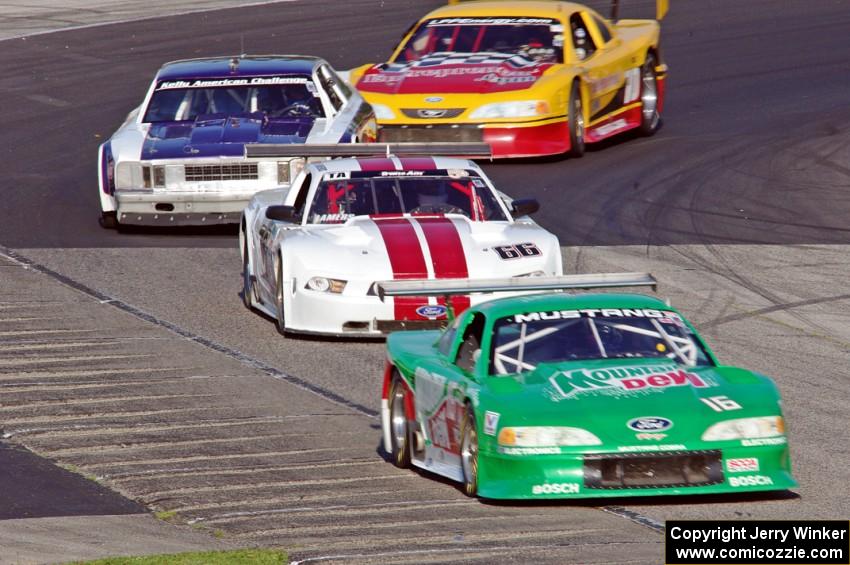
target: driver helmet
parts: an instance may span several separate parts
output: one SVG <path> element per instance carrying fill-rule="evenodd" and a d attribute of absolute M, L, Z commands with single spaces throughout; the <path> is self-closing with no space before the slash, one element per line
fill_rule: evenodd
<path fill-rule="evenodd" d="M 447 181 L 438 181 L 431 183 L 424 183 L 417 192 L 418 206 L 422 207 L 427 206 L 439 206 L 448 202 L 448 191 L 449 189 Z"/>
<path fill-rule="evenodd" d="M 284 85 L 282 89 L 287 105 L 292 105 L 298 103 L 309 104 L 310 100 L 309 92 L 300 85 Z"/>

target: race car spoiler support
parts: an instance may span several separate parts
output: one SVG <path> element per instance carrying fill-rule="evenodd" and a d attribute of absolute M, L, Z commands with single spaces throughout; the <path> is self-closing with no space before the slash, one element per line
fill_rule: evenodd
<path fill-rule="evenodd" d="M 454 318 L 450 307 L 451 301 L 447 298 L 453 295 L 463 295 L 473 293 L 484 293 L 557 290 L 635 287 L 646 286 L 656 290 L 658 281 L 649 273 L 630 273 L 626 272 L 570 275 L 545 277 L 524 277 L 481 279 L 417 279 L 382 281 L 375 283 L 376 292 L 382 301 L 387 296 L 444 296 L 449 309 L 447 318 Z"/>
<path fill-rule="evenodd" d="M 343 144 L 245 144 L 245 158 L 274 157 L 360 157 L 400 155 L 411 156 L 429 156 L 433 155 L 466 157 L 471 158 L 491 158 L 493 154 L 488 143 L 447 142 L 443 143 L 367 143 Z"/>

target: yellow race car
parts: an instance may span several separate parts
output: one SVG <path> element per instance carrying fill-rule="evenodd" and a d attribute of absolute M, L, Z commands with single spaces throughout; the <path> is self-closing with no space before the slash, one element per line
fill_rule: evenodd
<path fill-rule="evenodd" d="M 628 130 L 637 129 L 651 136 L 660 126 L 666 71 L 659 49 L 660 26 L 658 20 L 608 20 L 584 5 L 560 1 L 517 1 L 481 0 L 451 4 L 431 12 L 410 28 L 387 63 L 365 65 L 350 71 L 349 80 L 375 109 L 381 142 L 460 141 L 490 143 L 494 157 L 524 157 L 567 153 L 575 158 L 582 155 L 586 145 Z M 665 14 L 668 0 L 657 0 L 657 19 Z"/>

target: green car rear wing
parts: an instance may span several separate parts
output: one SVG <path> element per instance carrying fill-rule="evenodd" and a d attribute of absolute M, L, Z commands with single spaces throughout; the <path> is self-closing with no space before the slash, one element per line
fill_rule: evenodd
<path fill-rule="evenodd" d="M 523 277 L 480 279 L 416 279 L 381 281 L 375 284 L 376 292 L 382 301 L 388 296 L 442 296 L 447 298 L 454 295 L 465 295 L 474 293 L 521 292 L 531 292 L 569 290 L 585 290 L 605 288 L 650 287 L 655 290 L 657 286 L 657 280 L 649 273 L 626 273 L 615 273 L 582 274 L 544 277 Z M 453 313 L 449 310 L 449 318 L 453 317 Z M 450 301 L 446 299 L 446 304 L 450 307 Z"/>

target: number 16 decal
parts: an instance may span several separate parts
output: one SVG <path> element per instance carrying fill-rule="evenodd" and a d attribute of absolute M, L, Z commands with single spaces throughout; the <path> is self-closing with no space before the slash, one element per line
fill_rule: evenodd
<path fill-rule="evenodd" d="M 514 245 L 495 246 L 494 249 L 500 257 L 504 260 L 516 259 L 524 257 L 529 257 L 542 255 L 542 253 L 535 243 L 522 243 Z"/>

